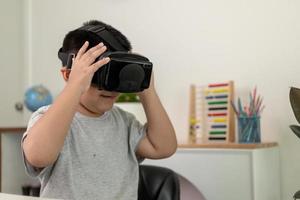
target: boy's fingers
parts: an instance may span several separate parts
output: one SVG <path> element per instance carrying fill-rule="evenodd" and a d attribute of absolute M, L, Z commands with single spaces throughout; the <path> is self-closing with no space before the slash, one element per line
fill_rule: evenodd
<path fill-rule="evenodd" d="M 90 66 L 90 70 L 94 73 L 101 67 L 106 64 L 110 61 L 110 58 L 108 57 L 106 57 L 98 61 L 92 65 Z"/>
<path fill-rule="evenodd" d="M 104 46 L 94 51 L 90 54 L 84 58 L 86 62 L 90 65 L 94 62 L 95 62 L 96 59 L 107 50 L 106 46 Z"/>
<path fill-rule="evenodd" d="M 93 63 L 94 62 L 96 58 L 97 58 L 107 50 L 107 47 L 105 46 L 101 47 L 103 48 L 97 49 L 97 50 L 93 52 L 92 59 Z"/>
<path fill-rule="evenodd" d="M 93 60 L 91 59 L 96 58 L 95 56 L 95 52 L 102 48 L 103 48 L 104 44 L 102 42 L 97 45 L 91 48 L 87 51 L 86 51 L 82 57 L 84 60 Z"/>
<path fill-rule="evenodd" d="M 77 54 L 76 59 L 78 59 L 84 54 L 88 47 L 89 43 L 90 42 L 86 41 L 79 50 Z"/>

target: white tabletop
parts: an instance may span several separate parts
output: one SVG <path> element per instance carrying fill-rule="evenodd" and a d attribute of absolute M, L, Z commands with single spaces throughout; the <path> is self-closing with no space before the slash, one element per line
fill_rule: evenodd
<path fill-rule="evenodd" d="M 31 197 L 27 196 L 15 195 L 10 194 L 0 193 L 0 200 L 39 200 L 37 199 L 42 200 L 54 200 L 52 199 L 47 198 Z"/>

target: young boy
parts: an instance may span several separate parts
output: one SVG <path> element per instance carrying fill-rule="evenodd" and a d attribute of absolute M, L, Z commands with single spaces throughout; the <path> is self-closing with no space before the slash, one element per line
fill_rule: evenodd
<path fill-rule="evenodd" d="M 77 29 L 68 33 L 65 37 L 61 51 L 77 53 L 70 71 L 66 66 L 62 67 L 61 72 L 67 84 L 51 106 L 43 107 L 34 113 L 29 122 L 27 130 L 24 134 L 22 145 L 26 170 L 31 176 L 38 177 L 41 182 L 41 196 L 53 198 L 86 200 L 90 199 L 113 200 L 137 200 L 139 159 L 146 158 L 155 159 L 164 158 L 170 156 L 176 151 L 177 143 L 174 129 L 157 95 L 152 76 L 149 88 L 138 94 L 147 118 L 147 125 L 141 125 L 133 115 L 113 105 L 117 98 L 119 93 L 99 89 L 91 84 L 94 73 L 101 67 L 109 62 L 110 58 L 103 58 L 95 62 L 96 58 L 100 56 L 108 49 L 112 51 L 112 47 L 92 32 Z M 93 26 L 102 25 L 112 34 L 117 41 L 129 51 L 131 51 L 131 45 L 125 36 L 111 26 L 98 21 L 89 21 L 82 26 Z"/>

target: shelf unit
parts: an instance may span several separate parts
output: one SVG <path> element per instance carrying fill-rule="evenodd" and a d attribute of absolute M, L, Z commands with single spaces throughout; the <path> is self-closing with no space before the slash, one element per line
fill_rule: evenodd
<path fill-rule="evenodd" d="M 3 134 L 13 134 L 14 138 L 13 136 L 12 140 L 15 141 L 15 137 L 18 137 L 19 140 L 21 136 L 18 136 L 26 131 L 26 127 L 0 127 L 0 192 L 3 192 L 3 186 L 4 185 L 2 181 L 4 175 L 6 176 L 10 176 L 10 174 L 2 174 L 4 173 L 3 170 L 5 170 L 3 166 L 3 160 L 2 160 L 4 156 L 8 155 L 8 153 L 13 154 L 10 156 L 14 156 L 19 153 L 18 151 L 10 152 L 5 152 L 5 149 L 4 151 L 3 146 L 7 146 L 8 145 L 4 145 L 2 141 L 3 140 L 2 137 Z M 14 180 L 9 180 L 9 182 L 10 182 L 8 187 L 13 187 L 11 183 Z M 9 173 L 13 173 L 14 176 L 18 176 L 17 175 L 14 171 L 9 171 Z M 20 147 L 20 144 L 16 144 L 17 147 Z M 21 193 L 21 188 L 19 188 L 19 193 Z M 19 158 L 22 158 L 21 155 L 18 155 Z M 24 172 L 24 177 L 26 177 L 25 173 L 25 169 Z M 10 192 L 11 190 L 7 191 L 4 191 L 5 192 Z M 20 177 L 16 177 L 16 181 L 18 178 Z M 11 160 L 12 159 L 13 161 L 13 158 L 9 159 Z M 21 163 L 21 161 L 17 162 L 20 163 Z M 10 164 L 13 165 L 13 163 Z M 9 169 L 12 170 L 14 169 Z M 13 148 L 12 146 L 11 148 Z M 20 166 L 19 168 L 21 168 Z"/>
<path fill-rule="evenodd" d="M 152 160 L 146 159 L 142 164 L 147 164 L 167 167 L 182 175 L 192 182 L 202 193 L 206 199 L 223 200 L 223 199 L 238 200 L 264 200 L 269 199 L 276 200 L 280 200 L 281 196 L 280 185 L 280 171 L 279 148 L 278 143 L 273 143 L 251 144 L 238 144 L 234 143 L 214 144 L 207 143 L 201 144 L 180 144 L 175 154 L 167 159 L 157 160 Z"/>

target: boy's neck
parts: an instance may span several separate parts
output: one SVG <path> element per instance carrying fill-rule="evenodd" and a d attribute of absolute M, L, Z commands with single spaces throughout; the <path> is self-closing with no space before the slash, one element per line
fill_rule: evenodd
<path fill-rule="evenodd" d="M 94 112 L 89 109 L 81 103 L 80 102 L 77 108 L 77 112 L 81 113 L 83 115 L 90 117 L 98 117 L 102 116 L 105 112 L 99 113 Z"/>

